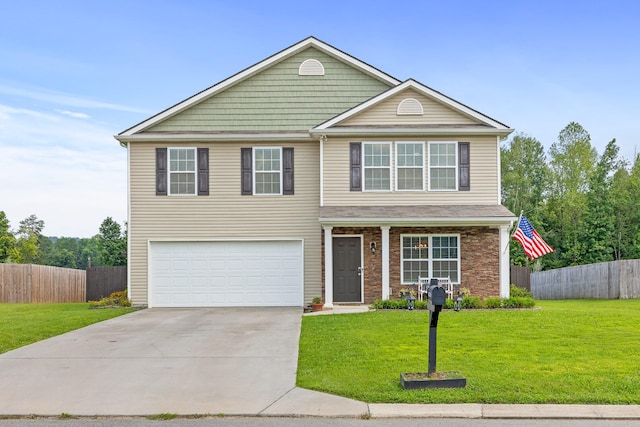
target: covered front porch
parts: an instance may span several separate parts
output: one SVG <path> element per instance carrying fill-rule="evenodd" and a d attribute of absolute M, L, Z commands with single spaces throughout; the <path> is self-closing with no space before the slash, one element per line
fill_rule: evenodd
<path fill-rule="evenodd" d="M 489 297 L 507 297 L 509 293 L 509 267 L 508 238 L 509 228 L 515 216 L 505 208 L 499 206 L 397 206 L 375 207 L 320 207 L 320 220 L 323 230 L 322 240 L 323 250 L 323 289 L 325 308 L 332 308 L 334 304 L 370 304 L 379 299 L 398 298 L 400 289 L 418 283 L 418 277 L 450 277 L 453 283 L 469 289 L 474 296 Z"/>

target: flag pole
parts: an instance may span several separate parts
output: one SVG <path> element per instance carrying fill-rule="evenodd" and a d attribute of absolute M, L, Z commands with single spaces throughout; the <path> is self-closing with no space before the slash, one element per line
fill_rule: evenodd
<path fill-rule="evenodd" d="M 524 212 L 524 210 L 521 210 L 521 212 L 515 227 L 512 230 L 510 238 L 513 238 L 513 236 L 515 233 L 515 232 L 519 226 L 521 220 Z"/>
<path fill-rule="evenodd" d="M 514 227 L 510 233 L 510 235 L 509 239 L 508 239 L 504 250 L 503 253 L 507 253 L 507 252 L 509 248 L 510 242 L 518 227 L 524 211 L 522 209 L 519 217 L 515 227 Z"/>

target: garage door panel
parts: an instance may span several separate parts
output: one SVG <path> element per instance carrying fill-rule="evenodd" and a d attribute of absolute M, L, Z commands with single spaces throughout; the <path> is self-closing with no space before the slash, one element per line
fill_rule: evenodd
<path fill-rule="evenodd" d="M 152 242 L 150 246 L 150 305 L 159 307 L 222 306 L 301 306 L 303 299 L 303 278 L 302 241 L 277 241 L 178 242 Z"/>

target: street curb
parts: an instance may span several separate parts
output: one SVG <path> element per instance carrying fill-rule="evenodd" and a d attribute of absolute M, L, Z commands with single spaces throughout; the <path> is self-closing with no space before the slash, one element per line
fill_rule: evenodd
<path fill-rule="evenodd" d="M 631 420 L 640 419 L 640 405 L 587 405 L 565 404 L 528 404 L 518 405 L 496 404 L 369 404 L 369 413 L 372 418 L 473 418 L 496 419 L 622 419 Z"/>

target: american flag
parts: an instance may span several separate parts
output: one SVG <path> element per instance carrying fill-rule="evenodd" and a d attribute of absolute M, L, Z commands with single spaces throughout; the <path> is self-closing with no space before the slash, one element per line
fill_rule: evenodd
<path fill-rule="evenodd" d="M 546 254 L 554 251 L 540 236 L 529 222 L 523 214 L 521 217 L 517 228 L 513 236 L 522 246 L 525 253 L 532 260 Z"/>

